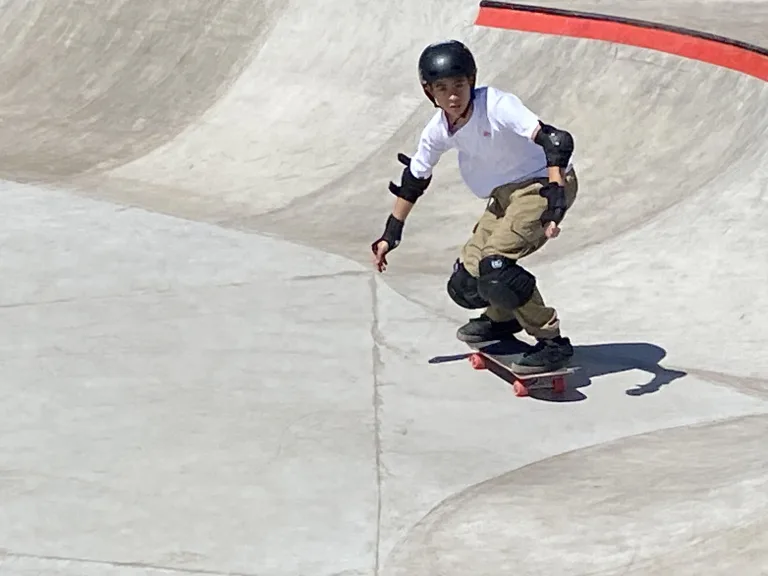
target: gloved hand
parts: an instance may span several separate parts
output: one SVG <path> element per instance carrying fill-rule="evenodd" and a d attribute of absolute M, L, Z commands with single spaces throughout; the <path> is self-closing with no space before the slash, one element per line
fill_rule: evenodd
<path fill-rule="evenodd" d="M 539 192 L 541 196 L 547 199 L 547 207 L 542 214 L 541 219 L 542 224 L 546 226 L 549 222 L 560 223 L 564 217 L 567 207 L 564 187 L 555 182 L 549 182 L 543 186 Z"/>
<path fill-rule="evenodd" d="M 547 207 L 542 214 L 540 220 L 545 229 L 545 235 L 549 238 L 555 238 L 560 234 L 559 224 L 566 214 L 567 206 L 564 187 L 555 182 L 550 182 L 543 186 L 539 193 L 543 197 L 547 199 Z"/>

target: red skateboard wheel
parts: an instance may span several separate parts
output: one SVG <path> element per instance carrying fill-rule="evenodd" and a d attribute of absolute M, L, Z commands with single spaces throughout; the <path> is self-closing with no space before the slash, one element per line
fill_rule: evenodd
<path fill-rule="evenodd" d="M 513 388 L 516 396 L 521 397 L 528 396 L 528 390 L 522 382 L 518 380 L 516 380 L 513 385 Z"/>
<path fill-rule="evenodd" d="M 469 358 L 470 363 L 473 368 L 477 370 L 481 370 L 486 368 L 485 358 L 479 354 L 472 354 Z"/>

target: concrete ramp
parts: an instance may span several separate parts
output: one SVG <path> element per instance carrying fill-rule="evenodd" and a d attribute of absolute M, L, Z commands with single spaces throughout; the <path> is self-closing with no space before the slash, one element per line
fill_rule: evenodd
<path fill-rule="evenodd" d="M 768 415 L 768 291 L 768 144 L 768 84 L 755 75 L 662 51 L 543 30 L 509 29 L 510 20 L 479 26 L 477 0 L 412 2 L 183 0 L 176 2 L 0 2 L 0 207 L 5 219 L 0 238 L 0 396 L 0 574 L 84 576 L 195 574 L 247 576 L 497 574 L 763 574 L 767 563 L 768 466 L 764 446 Z M 468 314 L 451 303 L 444 289 L 453 261 L 484 206 L 463 187 L 452 152 L 443 157 L 429 192 L 418 202 L 385 276 L 372 272 L 369 250 L 393 204 L 386 184 L 400 175 L 397 152 L 412 153 L 421 129 L 434 112 L 417 87 L 416 60 L 424 45 L 449 36 L 468 42 L 480 62 L 480 81 L 513 91 L 542 117 L 575 133 L 581 192 L 560 237 L 528 261 L 548 302 L 557 307 L 583 369 L 564 398 L 516 398 L 502 380 L 470 369 L 453 334 Z M 762 2 L 579 2 L 542 5 L 654 20 L 748 42 L 764 56 L 768 13 Z"/>
<path fill-rule="evenodd" d="M 0 25 L 0 72 L 4 80 L 0 89 L 2 174 L 6 179 L 55 181 L 93 170 L 101 171 L 140 158 L 194 124 L 206 110 L 227 92 L 230 83 L 243 72 L 243 67 L 268 38 L 271 26 L 281 12 L 280 3 L 268 0 L 255 2 L 221 0 L 177 3 L 115 1 L 106 5 L 80 0 L 57 2 L 4 2 Z"/>

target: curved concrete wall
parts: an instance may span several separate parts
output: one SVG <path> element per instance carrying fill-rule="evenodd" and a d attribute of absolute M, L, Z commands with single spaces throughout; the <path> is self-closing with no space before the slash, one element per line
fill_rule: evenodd
<path fill-rule="evenodd" d="M 269 0 L 254 3 L 243 0 L 195 0 L 172 3 L 157 1 L 99 3 L 80 0 L 63 0 L 59 2 L 5 2 L 0 17 L 0 137 L 0 176 L 12 180 L 58 180 L 92 169 L 104 169 L 136 159 L 181 133 L 229 89 L 229 85 L 243 70 L 244 64 L 268 37 L 270 25 L 279 15 L 281 3 Z"/>
<path fill-rule="evenodd" d="M 348 0 L 261 2 L 181 0 L 177 3 L 68 1 L 1 3 L 0 170 L 7 179 L 44 183 L 47 189 L 3 183 L 1 392 L 6 406 L 0 462 L 2 565 L 23 574 L 48 569 L 65 575 L 182 572 L 261 574 L 498 574 L 505 565 L 518 574 L 741 574 L 766 564 L 765 416 L 768 387 L 764 310 L 768 309 L 766 83 L 735 70 L 639 47 L 579 38 L 475 26 L 477 0 L 370 3 Z M 527 262 L 577 347 L 584 380 L 568 392 L 582 404 L 533 404 L 511 401 L 505 387 L 461 367 L 429 364 L 429 356 L 464 350 L 451 333 L 468 315 L 449 301 L 443 286 L 457 252 L 484 206 L 462 186 L 450 152 L 412 215 L 385 277 L 369 271 L 369 244 L 381 230 L 393 200 L 385 185 L 401 171 L 395 154 L 412 151 L 421 128 L 434 112 L 416 86 L 416 59 L 425 44 L 444 37 L 460 37 L 473 47 L 480 63 L 480 81 L 513 90 L 546 119 L 574 132 L 582 191 L 560 238 Z M 595 2 L 610 9 L 661 10 L 694 29 L 691 13 L 713 25 L 725 3 Z M 222 225 L 209 226 L 77 198 L 67 192 Z"/>

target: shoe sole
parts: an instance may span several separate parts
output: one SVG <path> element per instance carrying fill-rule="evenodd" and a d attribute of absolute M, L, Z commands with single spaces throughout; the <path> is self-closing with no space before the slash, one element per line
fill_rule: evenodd
<path fill-rule="evenodd" d="M 535 375 L 541 373 L 555 372 L 567 368 L 569 364 L 551 365 L 542 367 L 540 366 L 522 366 L 514 363 L 510 365 L 510 369 L 515 373 L 523 376 L 530 375 Z"/>
<path fill-rule="evenodd" d="M 469 344 L 478 344 L 486 342 L 494 342 L 498 341 L 505 342 L 523 342 L 514 335 L 509 335 L 501 337 L 490 337 L 468 336 L 470 337 L 457 335 L 457 339 L 462 342 Z"/>
<path fill-rule="evenodd" d="M 489 337 L 478 335 L 465 335 L 458 332 L 456 334 L 456 338 L 460 341 L 467 343 L 475 344 L 485 342 L 511 340 L 520 340 L 515 336 L 520 332 L 514 332 L 502 335 Z"/>

